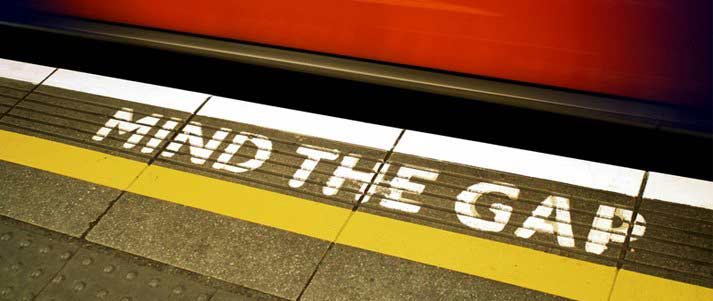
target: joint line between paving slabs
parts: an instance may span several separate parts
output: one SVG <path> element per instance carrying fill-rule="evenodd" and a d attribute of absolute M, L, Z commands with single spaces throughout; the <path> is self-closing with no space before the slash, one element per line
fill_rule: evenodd
<path fill-rule="evenodd" d="M 210 100 L 211 96 L 209 96 L 201 104 L 186 120 L 184 124 L 166 140 L 166 143 L 158 151 L 147 163 L 144 167 L 120 193 L 95 220 L 91 222 L 89 228 L 79 237 L 82 239 L 86 239 L 86 237 L 91 231 L 98 223 L 111 209 L 118 200 L 127 192 L 128 188 L 132 186 L 149 166 L 151 165 L 166 148 L 170 142 L 174 140 L 177 135 L 182 132 L 186 125 L 189 124 L 193 117 L 197 115 L 198 111 Z"/>
<path fill-rule="evenodd" d="M 646 188 L 646 185 L 648 180 L 649 172 L 645 170 L 642 180 L 639 191 L 636 197 L 632 215 L 631 220 L 628 227 L 624 242 L 618 258 L 613 282 L 608 296 L 608 300 L 610 300 L 614 290 L 616 283 L 618 275 L 623 266 L 627 252 L 629 251 L 629 244 L 631 240 L 631 236 L 636 223 L 640 207 L 643 201 L 643 194 Z"/>
<path fill-rule="evenodd" d="M 79 251 L 82 248 L 79 246 L 77 246 L 72 253 L 69 258 L 67 258 L 58 271 L 51 277 L 49 279 L 45 285 L 38 291 L 36 295 L 33 296 L 33 300 L 37 300 L 37 299 L 46 289 L 52 282 L 56 278 L 60 275 L 66 266 L 74 257 Z"/>
<path fill-rule="evenodd" d="M 632 215 L 631 220 L 628 227 L 624 242 L 622 245 L 623 247 L 619 255 L 617 263 L 617 269 L 622 269 L 624 259 L 629 248 L 629 244 L 631 240 L 631 236 L 634 228 L 636 224 L 636 221 L 643 198 L 643 194 L 645 190 L 647 181 L 650 172 L 646 171 L 643 176 L 639 191 L 636 197 Z"/>
<path fill-rule="evenodd" d="M 112 200 L 105 210 L 97 217 L 94 221 L 90 222 L 88 229 L 79 237 L 84 240 L 88 234 L 98 223 L 110 210 L 114 205 L 127 191 L 130 186 L 133 185 L 148 167 L 146 164 L 142 169 L 132 180 L 119 194 L 114 200 Z"/>
<path fill-rule="evenodd" d="M 369 193 L 372 185 L 375 185 L 376 178 L 381 172 L 383 167 L 387 163 L 394 151 L 397 145 L 405 132 L 405 129 L 402 129 L 391 148 L 385 155 L 383 161 L 380 165 L 369 183 L 364 190 L 364 192 L 352 208 L 352 209 L 345 221 L 340 228 L 335 237 L 330 243 L 327 249 L 323 254 L 309 278 L 307 282 L 301 291 L 296 300 L 302 300 L 303 295 L 318 271 L 322 263 L 325 259 L 327 255 L 335 245 L 338 238 L 345 228 L 352 216 L 356 211 L 363 200 Z"/>
<path fill-rule="evenodd" d="M 53 68 L 55 69 L 40 82 L 36 85 L 28 92 L 21 98 L 14 103 L 7 111 L 1 114 L 0 113 L 0 118 L 1 118 L 8 114 L 18 105 L 23 101 L 30 95 L 38 88 L 58 70 L 60 69 L 58 68 Z"/>
<path fill-rule="evenodd" d="M 179 129 L 174 132 L 171 136 L 166 139 L 164 144 L 148 162 L 149 166 L 153 164 L 165 150 L 168 146 L 179 134 L 183 132 L 185 128 L 193 119 L 202 108 L 210 100 L 212 96 L 208 96 L 201 104 L 186 120 Z"/>

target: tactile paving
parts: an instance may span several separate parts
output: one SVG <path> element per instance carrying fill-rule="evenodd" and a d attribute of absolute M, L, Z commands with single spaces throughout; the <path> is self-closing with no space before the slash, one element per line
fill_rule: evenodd
<path fill-rule="evenodd" d="M 0 77 L 0 117 L 5 113 L 13 106 L 23 98 L 34 86 L 33 84 L 9 79 L 4 78 Z"/>
<path fill-rule="evenodd" d="M 162 122 L 174 122 L 176 128 L 181 127 L 181 121 L 187 119 L 190 114 L 169 109 L 136 103 L 120 99 L 74 91 L 43 85 L 30 94 L 2 119 L 2 128 L 25 134 L 95 150 L 140 161 L 148 161 L 156 150 L 161 148 L 166 142 L 148 138 L 158 134 L 159 126 L 153 127 L 149 124 Z M 163 129 L 163 135 L 170 136 L 176 129 Z M 142 137 L 137 141 L 130 143 L 131 136 L 135 139 Z M 133 136 L 135 133 L 142 136 Z"/>
<path fill-rule="evenodd" d="M 33 300 L 36 295 L 68 261 L 79 247 L 63 238 L 28 231 L 15 226 L 5 219 L 0 219 L 0 300 Z"/>
<path fill-rule="evenodd" d="M 649 177 L 645 193 L 638 212 L 641 220 L 640 225 L 646 227 L 646 236 L 630 242 L 623 267 L 625 269 L 707 287 L 713 289 L 713 193 L 713 182 L 689 179 L 653 173 Z M 668 185 L 668 193 L 655 193 L 666 189 Z"/>
<path fill-rule="evenodd" d="M 43 293 L 38 296 L 37 300 L 118 300 L 127 301 L 150 300 L 175 300 L 208 301 L 214 293 L 214 289 L 206 287 L 184 277 L 155 269 L 149 266 L 143 266 L 112 254 L 108 251 L 81 249 L 58 275 L 52 279 Z"/>
<path fill-rule="evenodd" d="M 32 89 L 49 75 L 55 69 L 53 68 L 8 60 L 0 58 L 0 116 L 7 112 L 13 106 L 29 93 Z"/>

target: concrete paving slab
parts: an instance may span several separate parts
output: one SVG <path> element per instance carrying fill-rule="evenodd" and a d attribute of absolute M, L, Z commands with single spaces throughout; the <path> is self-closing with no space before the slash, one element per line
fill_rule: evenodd
<path fill-rule="evenodd" d="M 49 235 L 44 231 L 33 231 L 25 227 L 19 227 L 17 223 L 5 218 L 0 218 L 0 300 L 34 300 L 36 296 L 73 255 L 80 246 L 58 235 Z"/>
<path fill-rule="evenodd" d="M 88 240 L 205 275 L 288 299 L 295 299 L 307 282 L 329 244 L 328 242 L 184 206 L 127 193 L 114 205 L 108 213 L 87 236 Z"/>
<path fill-rule="evenodd" d="M 32 224 L 73 236 L 78 237 L 88 230 L 91 224 L 104 212 L 111 202 L 118 198 L 120 191 L 91 183 L 70 178 L 41 170 L 3 161 L 0 161 L 0 201 L 0 214 L 11 217 Z"/>
<path fill-rule="evenodd" d="M 248 293 L 236 293 L 225 291 L 217 291 L 210 300 L 213 301 L 249 301 L 256 300 L 254 301 L 271 300 L 284 300 L 279 298 L 262 294 Z"/>
<path fill-rule="evenodd" d="M 300 300 L 566 300 L 559 297 L 449 270 L 347 246 L 335 245 L 329 252 L 320 266 L 317 273 Z"/>

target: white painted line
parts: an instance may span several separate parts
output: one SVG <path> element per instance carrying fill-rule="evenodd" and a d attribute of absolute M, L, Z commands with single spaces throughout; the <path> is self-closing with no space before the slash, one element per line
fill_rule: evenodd
<path fill-rule="evenodd" d="M 675 203 L 713 210 L 713 182 L 706 181 L 659 173 L 651 172 L 650 171 L 643 197 L 647 199 L 652 199 Z"/>
<path fill-rule="evenodd" d="M 45 85 L 118 99 L 155 106 L 191 113 L 193 113 L 209 95 L 205 94 L 165 87 L 108 77 L 62 69 L 60 69 L 44 82 Z"/>
<path fill-rule="evenodd" d="M 198 115 L 238 122 L 304 135 L 385 150 L 390 150 L 400 133 L 400 129 L 361 122 L 299 111 L 253 103 L 238 100 L 219 97 L 212 97 L 200 111 Z"/>
<path fill-rule="evenodd" d="M 407 130 L 397 146 L 395 152 L 477 167 L 570 184 L 595 189 L 609 191 L 634 196 L 638 194 L 643 178 L 644 171 L 553 155 L 477 142 Z"/>
<path fill-rule="evenodd" d="M 36 85 L 46 78 L 55 68 L 32 64 L 9 60 L 3 59 L 0 58 L 0 78 L 6 78 L 31 83 Z"/>

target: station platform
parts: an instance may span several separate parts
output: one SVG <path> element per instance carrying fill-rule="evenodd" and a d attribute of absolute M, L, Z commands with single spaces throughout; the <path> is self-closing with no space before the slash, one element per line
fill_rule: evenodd
<path fill-rule="evenodd" d="M 432 300 L 713 300 L 713 182 L 587 161 L 292 110 L 217 96 L 68 70 L 0 59 L 0 300 Z"/>

